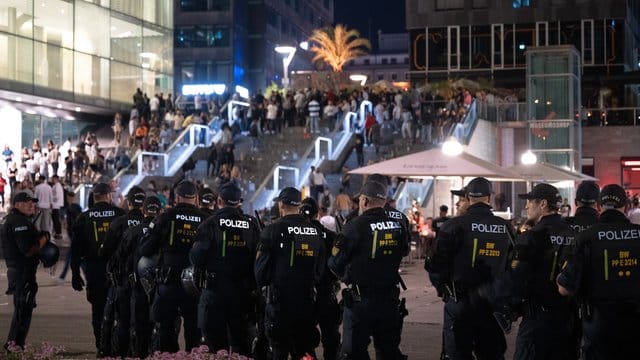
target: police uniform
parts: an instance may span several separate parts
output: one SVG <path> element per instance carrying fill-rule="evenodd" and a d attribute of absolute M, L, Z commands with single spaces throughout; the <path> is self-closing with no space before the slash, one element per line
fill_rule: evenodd
<path fill-rule="evenodd" d="M 340 345 L 340 335 L 339 328 L 342 321 L 342 312 L 336 296 L 340 285 L 337 277 L 330 271 L 324 271 L 323 275 L 317 287 L 317 296 L 316 309 L 319 327 L 321 334 L 321 341 L 323 348 L 323 359 L 329 360 L 333 360 L 337 359 Z M 325 227 L 317 220 L 318 208 L 317 202 L 313 198 L 309 197 L 302 201 L 301 213 L 308 221 L 319 229 L 326 249 L 332 249 L 336 236 L 336 234 Z"/>
<path fill-rule="evenodd" d="M 399 280 L 398 271 L 401 260 L 409 252 L 408 235 L 400 220 L 391 218 L 383 207 L 377 207 L 368 209 L 345 225 L 341 234 L 338 235 L 329 260 L 329 268 L 347 284 L 348 289 L 342 293 L 344 302 L 342 354 L 345 359 L 361 359 L 368 358 L 367 349 L 370 337 L 373 336 L 375 349 L 381 359 L 396 359 L 399 355 L 399 340 L 398 324 L 400 320 L 399 307 Z M 386 188 L 376 181 L 370 181 L 363 186 L 360 195 L 381 200 L 386 199 Z"/>
<path fill-rule="evenodd" d="M 14 311 L 5 348 L 6 349 L 9 342 L 13 342 L 20 347 L 24 347 L 26 338 L 29 330 L 33 309 L 36 305 L 35 298 L 38 288 L 36 281 L 36 274 L 38 263 L 38 257 L 34 248 L 39 246 L 39 240 L 41 235 L 29 217 L 14 207 L 6 217 L 2 233 L 2 245 L 7 269 L 8 287 L 7 294 L 13 294 Z M 14 195 L 13 204 L 20 202 L 38 201 L 30 190 L 23 190 Z"/>
<path fill-rule="evenodd" d="M 511 274 L 512 279 L 511 294 L 522 299 L 522 318 L 516 340 L 514 359 L 570 359 L 575 356 L 575 347 L 572 343 L 572 325 L 575 320 L 575 313 L 572 303 L 558 293 L 555 280 L 563 264 L 573 251 L 575 246 L 575 233 L 557 213 L 542 216 L 532 229 L 526 232 L 517 239 Z M 519 194 L 520 198 L 538 202 L 546 200 L 548 204 L 554 204 L 549 209 L 557 208 L 561 202 L 561 196 L 556 188 L 546 183 L 537 184 L 528 194 Z M 526 206 L 537 206 L 533 203 Z"/>
<path fill-rule="evenodd" d="M 320 229 L 311 224 L 300 214 L 290 214 L 282 217 L 261 232 L 255 264 L 255 275 L 258 288 L 265 290 L 266 307 L 265 326 L 266 334 L 270 342 L 274 359 L 287 359 L 290 353 L 293 359 L 299 359 L 307 353 L 314 356 L 319 340 L 316 327 L 317 321 L 312 315 L 315 309 L 315 287 L 320 281 L 326 264 L 324 243 L 321 237 Z M 292 208 L 301 206 L 301 193 L 293 188 L 285 188 L 274 201 Z"/>
<path fill-rule="evenodd" d="M 181 274 L 184 269 L 190 266 L 189 257 L 189 252 L 195 239 L 197 228 L 207 216 L 194 205 L 183 202 L 171 208 L 153 220 L 149 226 L 148 236 L 140 246 L 140 255 L 150 257 L 160 253 L 158 271 L 157 288 L 151 310 L 151 315 L 155 325 L 152 336 L 152 350 L 157 351 L 177 352 L 179 348 L 176 321 L 180 315 L 184 320 L 184 333 L 186 350 L 189 351 L 199 345 L 201 335 L 197 325 L 197 298 L 187 293 L 180 282 Z M 196 199 L 197 191 L 195 185 L 188 181 L 182 181 L 176 188 L 176 194 L 183 198 Z"/>
<path fill-rule="evenodd" d="M 472 299 L 477 290 L 506 271 L 512 246 L 512 240 L 515 232 L 508 221 L 493 215 L 490 204 L 478 201 L 468 207 L 467 212 L 444 223 L 435 240 L 433 254 L 425 260 L 425 268 L 433 285 L 445 302 L 443 328 L 444 355 L 450 359 L 471 359 L 473 352 L 478 359 L 501 359 L 506 349 L 506 342 L 503 332 L 493 318 L 489 302 Z M 471 198 L 490 197 L 493 192 L 491 184 L 486 178 L 474 178 L 466 187 L 466 196 Z"/>
<path fill-rule="evenodd" d="M 140 255 L 139 256 L 138 250 L 141 240 L 148 231 L 150 222 L 160 213 L 161 207 L 161 201 L 155 196 L 149 196 L 144 201 L 143 209 L 145 216 L 140 222 L 140 224 L 127 228 L 123 235 L 123 239 L 115 255 L 119 259 L 120 269 L 121 273 L 125 276 L 131 289 L 130 304 L 129 332 L 129 354 L 134 357 L 145 358 L 148 354 L 152 326 L 149 315 L 149 303 L 147 295 L 141 285 L 139 280 L 136 275 L 136 269 Z"/>
<path fill-rule="evenodd" d="M 638 263 L 640 256 L 640 226 L 631 223 L 619 209 L 627 206 L 627 198 L 624 189 L 617 185 L 607 185 L 602 189 L 600 197 L 604 210 L 601 214 L 598 222 L 578 235 L 575 255 L 558 277 L 557 282 L 561 287 L 578 296 L 585 304 L 582 321 L 583 338 L 582 343 L 583 359 L 640 359 L 640 348 L 637 343 L 640 336 L 640 312 L 638 311 L 640 302 L 640 267 Z"/>
<path fill-rule="evenodd" d="M 247 331 L 248 302 L 251 291 L 255 289 L 253 266 L 260 229 L 253 220 L 242 213 L 238 207 L 241 197 L 241 190 L 232 183 L 226 183 L 220 189 L 219 198 L 225 203 L 225 207 L 219 209 L 200 226 L 196 235 L 196 240 L 190 252 L 191 261 L 194 266 L 205 271 L 206 285 L 202 292 L 198 308 L 198 326 L 203 334 L 205 343 L 212 352 L 230 348 L 241 355 L 250 355 L 250 350 Z M 227 339 L 227 328 L 230 335 Z"/>
<path fill-rule="evenodd" d="M 116 218 L 125 214 L 124 210 L 104 201 L 94 203 L 87 211 L 79 215 L 74 226 L 71 247 L 72 258 L 71 262 L 72 276 L 72 285 L 75 290 L 81 291 L 84 284 L 80 275 L 80 266 L 83 261 L 85 266 L 84 271 L 86 279 L 87 300 L 91 303 L 92 313 L 92 323 L 96 346 L 99 356 L 109 355 L 110 344 L 101 342 L 101 327 L 108 291 L 108 284 L 106 270 L 107 259 L 102 254 L 102 246 L 106 239 L 111 222 Z M 94 186 L 93 196 L 109 195 L 112 191 L 110 185 L 103 183 L 99 183 Z"/>
<path fill-rule="evenodd" d="M 141 210 L 146 196 L 145 190 L 135 185 L 126 196 L 130 209 L 126 214 L 115 219 L 110 225 L 108 233 L 102 248 L 102 257 L 108 259 L 107 266 L 107 274 L 110 285 L 103 318 L 101 334 L 103 343 L 108 343 L 112 345 L 111 354 L 115 356 L 127 356 L 129 348 L 130 305 L 131 289 L 128 274 L 123 269 L 127 254 L 117 250 L 123 244 L 125 231 L 129 228 L 140 224 L 144 216 Z"/>
<path fill-rule="evenodd" d="M 578 187 L 575 200 L 577 207 L 574 216 L 564 218 L 565 222 L 571 226 L 577 235 L 588 228 L 592 225 L 598 222 L 599 214 L 597 210 L 592 206 L 598 202 L 600 191 L 599 187 L 594 181 L 582 181 Z M 574 321 L 572 325 L 572 339 L 570 340 L 574 345 L 575 351 L 571 359 L 579 359 L 581 351 L 582 329 L 582 324 L 580 319 L 581 315 L 580 310 L 581 305 L 577 303 L 575 298 L 571 300 L 574 313 Z"/>

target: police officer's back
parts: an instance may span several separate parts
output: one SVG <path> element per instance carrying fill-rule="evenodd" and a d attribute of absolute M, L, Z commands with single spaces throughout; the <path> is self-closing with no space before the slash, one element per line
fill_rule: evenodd
<path fill-rule="evenodd" d="M 573 228 L 576 233 L 580 233 L 598 221 L 599 214 L 598 209 L 598 201 L 600 190 L 597 184 L 592 181 L 583 181 L 578 187 L 575 200 L 576 210 L 574 216 L 565 218 L 565 221 Z"/>
<path fill-rule="evenodd" d="M 13 195 L 13 207 L 5 219 L 1 236 L 4 257 L 7 268 L 8 289 L 6 294 L 14 294 L 14 312 L 7 340 L 4 346 L 7 350 L 9 342 L 13 342 L 18 347 L 24 347 L 30 324 L 33 309 L 35 305 L 35 297 L 38 287 L 36 281 L 36 275 L 39 253 L 47 241 L 47 237 L 37 230 L 31 219 L 36 210 L 35 205 L 38 201 L 30 190 L 22 190 Z"/>
<path fill-rule="evenodd" d="M 373 335 L 375 348 L 383 358 L 394 358 L 399 352 L 397 348 L 399 332 L 391 331 L 387 332 L 380 329 L 395 329 L 400 319 L 398 309 L 399 302 L 398 271 L 401 260 L 409 252 L 408 236 L 405 228 L 399 219 L 390 218 L 384 208 L 387 196 L 385 187 L 377 181 L 369 181 L 362 188 L 359 199 L 362 214 L 346 224 L 341 234 L 337 237 L 329 263 L 329 268 L 349 286 L 349 290 L 343 293 L 345 308 L 343 318 L 343 355 L 347 358 L 359 359 L 368 357 L 367 352 L 369 337 Z"/>
<path fill-rule="evenodd" d="M 176 188 L 177 205 L 169 209 L 151 222 L 148 235 L 141 245 L 139 251 L 142 256 L 151 257 L 159 253 L 158 285 L 151 311 L 155 325 L 151 348 L 155 351 L 164 351 L 175 352 L 179 350 L 175 320 L 179 316 L 184 317 L 185 346 L 187 351 L 198 345 L 200 338 L 200 333 L 197 327 L 197 298 L 187 293 L 183 288 L 180 281 L 182 271 L 190 265 L 189 252 L 195 239 L 197 228 L 207 215 L 196 207 L 197 197 L 197 189 L 191 181 L 181 181 Z"/>
<path fill-rule="evenodd" d="M 103 353 L 112 355 L 127 356 L 129 349 L 129 332 L 131 285 L 129 281 L 129 274 L 122 270 L 128 257 L 126 252 L 117 251 L 124 241 L 124 235 L 127 229 L 139 224 L 144 216 L 141 209 L 147 193 L 141 188 L 134 185 L 127 194 L 127 203 L 128 211 L 125 215 L 115 218 L 111 223 L 101 250 L 101 256 L 107 260 L 107 275 L 110 282 L 110 286 L 102 324 L 102 343 Z M 107 344 L 111 345 L 109 350 Z"/>
<path fill-rule="evenodd" d="M 112 190 L 110 185 L 105 183 L 98 183 L 93 188 L 93 205 L 78 217 L 74 226 L 71 247 L 72 260 L 70 265 L 72 270 L 72 288 L 77 291 L 82 291 L 85 283 L 80 274 L 80 264 L 84 261 L 87 292 L 87 300 L 91 303 L 92 311 L 92 323 L 98 355 L 103 355 L 101 349 L 101 324 L 107 296 L 108 285 L 106 273 L 106 265 L 107 259 L 102 256 L 102 248 L 112 221 L 125 213 L 122 209 L 111 204 L 112 198 Z"/>
<path fill-rule="evenodd" d="M 281 217 L 261 232 L 255 264 L 255 275 L 258 288 L 266 290 L 266 315 L 265 320 L 266 332 L 272 347 L 274 359 L 286 359 L 291 352 L 292 358 L 299 359 L 307 353 L 313 355 L 318 342 L 318 338 L 316 326 L 317 322 L 312 316 L 315 305 L 315 287 L 319 282 L 325 268 L 325 247 L 318 228 L 308 222 L 299 212 L 301 204 L 301 194 L 297 189 L 288 187 L 282 190 L 276 200 Z"/>
<path fill-rule="evenodd" d="M 330 360 L 337 359 L 340 342 L 340 337 L 339 328 L 342 318 L 341 310 L 337 300 L 337 292 L 340 287 L 338 279 L 335 274 L 330 271 L 325 270 L 317 287 L 317 301 L 316 306 L 323 350 L 323 359 Z M 301 214 L 311 223 L 319 229 L 326 249 L 332 249 L 336 236 L 336 234 L 325 227 L 318 220 L 319 209 L 316 200 L 310 197 L 308 197 L 302 200 Z"/>
<path fill-rule="evenodd" d="M 602 190 L 600 196 L 601 205 L 603 209 L 598 222 L 578 235 L 575 255 L 557 279 L 559 293 L 566 295 L 577 295 L 584 304 L 582 325 L 583 335 L 583 359 L 640 359 L 640 348 L 637 343 L 640 333 L 640 312 L 638 311 L 640 303 L 640 269 L 638 262 L 640 255 L 640 226 L 630 223 L 625 214 L 628 207 L 628 201 L 624 189 L 618 185 L 607 185 Z"/>
<path fill-rule="evenodd" d="M 486 178 L 475 178 L 465 187 L 466 197 L 470 204 L 464 215 L 453 218 L 443 224 L 436 238 L 432 257 L 428 257 L 425 262 L 425 268 L 429 273 L 430 280 L 445 302 L 444 321 L 444 351 L 450 359 L 466 359 L 472 357 L 472 351 L 478 358 L 495 359 L 502 358 L 506 347 L 506 342 L 502 331 L 492 317 L 492 311 L 488 303 L 481 301 L 472 301 L 475 294 L 478 289 L 506 271 L 508 260 L 512 247 L 513 229 L 507 221 L 491 213 L 490 199 L 493 192 L 491 184 Z"/>
<path fill-rule="evenodd" d="M 513 262 L 511 294 L 515 297 L 519 297 L 524 301 L 522 311 L 523 315 L 516 342 L 515 359 L 537 359 L 539 353 L 550 359 L 569 359 L 574 357 L 575 349 L 571 341 L 572 325 L 575 315 L 571 303 L 560 296 L 555 285 L 555 280 L 564 262 L 573 252 L 575 244 L 575 232 L 558 214 L 562 199 L 557 189 L 551 185 L 542 183 L 537 185 L 528 194 L 520 194 L 519 197 L 527 200 L 526 206 L 528 219 L 536 222 L 533 228 L 518 238 L 516 243 L 515 258 Z"/>
<path fill-rule="evenodd" d="M 201 294 L 198 317 L 198 324 L 204 336 L 205 342 L 213 352 L 232 346 L 232 350 L 243 355 L 248 355 L 250 351 L 248 342 L 247 327 L 248 302 L 250 293 L 255 288 L 254 283 L 253 266 L 259 234 L 259 229 L 256 223 L 238 208 L 242 195 L 240 190 L 235 184 L 228 182 L 221 187 L 217 200 L 218 208 L 198 229 L 196 240 L 190 253 L 190 257 L 194 266 L 205 271 L 206 287 Z M 231 338 L 227 339 L 227 328 Z"/>

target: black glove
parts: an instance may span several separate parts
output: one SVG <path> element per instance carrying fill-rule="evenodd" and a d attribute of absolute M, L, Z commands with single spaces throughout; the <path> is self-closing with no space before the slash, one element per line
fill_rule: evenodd
<path fill-rule="evenodd" d="M 79 273 L 73 273 L 72 276 L 72 288 L 77 291 L 82 291 L 84 286 L 85 286 L 85 282 L 84 281 Z"/>

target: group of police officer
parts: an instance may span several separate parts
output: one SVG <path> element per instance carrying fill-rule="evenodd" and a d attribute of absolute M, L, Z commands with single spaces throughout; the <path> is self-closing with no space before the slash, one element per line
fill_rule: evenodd
<path fill-rule="evenodd" d="M 145 357 L 154 351 L 175 352 L 179 350 L 178 335 L 182 326 L 186 351 L 205 343 L 212 352 L 227 349 L 259 359 L 278 359 L 315 357 L 315 350 L 322 342 L 324 359 L 366 359 L 371 336 L 379 359 L 404 359 L 399 349 L 405 307 L 400 298 L 401 279 L 398 274 L 400 261 L 409 251 L 407 218 L 387 204 L 385 176 L 374 176 L 363 187 L 358 197 L 359 213 L 351 217 L 339 234 L 329 231 L 318 222 L 318 204 L 311 198 L 304 199 L 296 188 L 284 188 L 275 200 L 281 218 L 265 227 L 260 220 L 241 211 L 242 192 L 234 183 L 226 183 L 215 192 L 207 189 L 199 191 L 191 181 L 182 181 L 174 188 L 175 206 L 162 210 L 160 200 L 135 185 L 127 195 L 127 211 L 112 205 L 112 188 L 106 183 L 94 184 L 90 208 L 78 217 L 71 231 L 71 250 L 72 288 L 77 291 L 85 290 L 92 313 L 92 323 L 98 357 Z M 9 269 L 10 290 L 14 293 L 15 313 L 8 341 L 24 347 L 37 289 L 35 278 L 38 261 L 52 263 L 44 255 L 49 239 L 35 229 L 31 220 L 37 200 L 28 191 L 14 196 L 13 208 L 3 232 L 3 243 Z M 340 279 L 347 285 L 341 293 L 342 307 L 339 302 Z M 344 328 L 342 342 L 339 330 L 341 322 Z"/>
<path fill-rule="evenodd" d="M 519 195 L 526 203 L 527 219 L 535 224 L 530 230 L 517 235 L 510 223 L 492 214 L 490 205 L 493 192 L 491 183 L 486 178 L 475 178 L 463 189 L 451 193 L 465 199 L 460 204 L 458 216 L 447 221 L 440 228 L 434 245 L 426 258 L 425 267 L 432 283 L 445 303 L 444 311 L 442 359 L 503 359 L 506 348 L 505 333 L 510 333 L 512 322 L 521 317 L 516 340 L 514 359 L 640 359 L 640 349 L 634 342 L 640 335 L 640 287 L 638 281 L 640 277 L 640 227 L 629 222 L 625 215 L 629 205 L 625 190 L 617 185 L 607 185 L 601 191 L 595 182 L 585 181 L 577 188 L 575 217 L 563 218 L 558 214 L 562 199 L 557 188 L 547 183 L 539 183 L 528 193 Z"/>
<path fill-rule="evenodd" d="M 369 359 L 367 348 L 372 337 L 378 359 L 404 359 L 399 349 L 405 306 L 399 295 L 404 285 L 398 274 L 401 259 L 409 253 L 408 219 L 387 202 L 385 176 L 372 175 L 358 194 L 358 213 L 349 217 L 337 235 L 317 222 L 318 204 L 294 188 L 284 188 L 276 199 L 280 218 L 268 226 L 241 211 L 242 193 L 232 182 L 224 185 L 215 193 L 208 190 L 199 192 L 193 182 L 181 181 L 175 188 L 176 205 L 163 211 L 159 199 L 134 186 L 127 196 L 128 212 L 111 205 L 111 186 L 100 182 L 93 187 L 93 205 L 78 218 L 72 231 L 71 261 L 73 290 L 85 290 L 92 309 L 92 322 L 98 356 L 147 356 L 150 351 L 179 351 L 178 335 L 182 326 L 186 351 L 205 343 L 211 351 L 226 349 L 260 359 L 315 358 L 315 350 L 322 342 L 324 359 Z M 518 236 L 511 224 L 491 212 L 492 184 L 485 178 L 474 178 L 465 188 L 451 192 L 459 197 L 457 215 L 442 224 L 424 265 L 431 281 L 445 302 L 442 359 L 503 359 L 506 346 L 504 333 L 510 331 L 512 322 L 521 317 L 515 352 L 516 359 L 578 359 L 640 358 L 633 340 L 639 336 L 640 296 L 639 286 L 640 228 L 626 220 L 627 195 L 619 185 L 607 185 L 601 191 L 594 182 L 583 182 L 576 193 L 576 216 L 564 220 L 558 214 L 561 198 L 556 188 L 543 182 L 519 197 L 526 200 L 527 217 L 535 223 L 532 229 Z M 2 232 L 10 289 L 14 296 L 14 315 L 8 340 L 24 347 L 37 289 L 35 277 L 38 261 L 50 265 L 58 259 L 46 235 L 37 231 L 31 222 L 37 200 L 28 190 L 14 195 L 13 206 Z M 342 342 L 338 330 L 343 323 Z"/>

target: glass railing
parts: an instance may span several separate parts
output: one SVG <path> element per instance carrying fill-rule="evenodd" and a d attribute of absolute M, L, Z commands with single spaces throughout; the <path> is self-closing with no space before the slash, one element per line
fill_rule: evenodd
<path fill-rule="evenodd" d="M 588 108 L 583 110 L 581 114 L 582 122 L 583 126 L 636 126 L 640 125 L 640 108 L 628 107 L 621 107 L 617 108 Z"/>
<path fill-rule="evenodd" d="M 396 201 L 396 208 L 406 214 L 413 206 L 413 201 L 416 200 L 419 207 L 423 208 L 427 206 L 427 203 L 433 191 L 433 179 L 429 178 L 430 179 L 423 179 L 418 181 L 412 180 L 408 180 L 401 183 L 395 193 L 394 198 Z"/>
<path fill-rule="evenodd" d="M 468 144 L 477 124 L 478 115 L 476 109 L 476 101 L 474 100 L 467 109 L 464 117 L 461 122 L 457 123 L 451 127 L 449 135 L 454 137 L 462 144 Z"/>
<path fill-rule="evenodd" d="M 527 117 L 527 104 L 523 102 L 517 103 L 508 103 L 506 102 L 490 104 L 486 102 L 476 100 L 476 104 L 477 118 L 492 122 L 526 121 Z"/>

